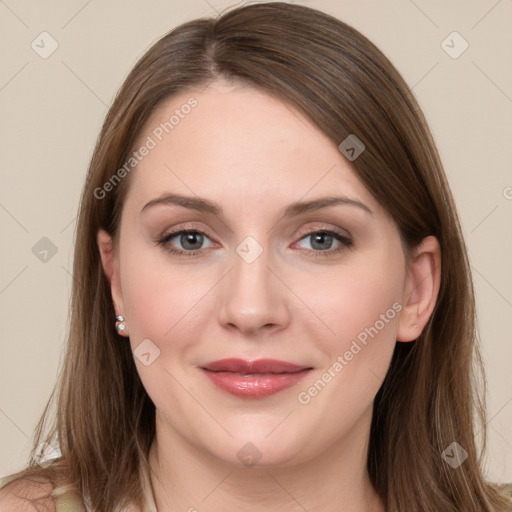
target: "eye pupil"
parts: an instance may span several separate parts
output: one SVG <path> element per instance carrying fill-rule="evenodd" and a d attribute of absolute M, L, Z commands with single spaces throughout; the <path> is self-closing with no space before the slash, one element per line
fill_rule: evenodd
<path fill-rule="evenodd" d="M 321 246 L 323 241 L 324 245 L 326 243 L 325 238 L 327 238 L 327 242 L 331 242 L 332 244 L 332 236 L 326 233 L 317 233 L 313 235 L 313 240 L 312 247 L 313 247 L 321 250 L 326 248 Z M 314 246 L 320 243 L 320 247 L 316 247 Z"/>
<path fill-rule="evenodd" d="M 200 233 L 194 232 L 188 232 L 181 235 L 181 239 L 180 241 L 185 248 L 192 249 L 192 250 L 200 248 L 202 244 L 202 236 Z M 187 247 L 187 243 L 191 243 L 193 245 L 197 245 L 197 247 Z M 196 241 L 197 237 L 199 237 L 199 243 Z"/>

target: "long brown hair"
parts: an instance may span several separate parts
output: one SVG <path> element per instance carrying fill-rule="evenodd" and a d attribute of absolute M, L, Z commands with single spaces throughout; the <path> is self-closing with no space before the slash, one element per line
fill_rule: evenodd
<path fill-rule="evenodd" d="M 435 310 L 420 337 L 414 343 L 398 343 L 386 378 L 375 399 L 367 465 L 369 474 L 388 511 L 485 512 L 510 510 L 510 501 L 498 485 L 485 481 L 481 462 L 485 447 L 485 382 L 476 336 L 474 293 L 468 260 L 455 206 L 435 144 L 419 106 L 398 71 L 371 42 L 350 26 L 320 11 L 302 6 L 278 2 L 248 5 L 225 12 L 216 19 L 197 19 L 175 28 L 152 46 L 128 75 L 108 113 L 93 154 L 81 200 L 76 233 L 70 325 L 65 358 L 56 387 L 36 429 L 33 456 L 42 440 L 52 444 L 57 436 L 62 455 L 48 467 L 40 467 L 32 457 L 19 477 L 48 477 L 56 486 L 54 497 L 72 488 L 81 496 L 88 496 L 93 509 L 109 511 L 133 501 L 141 505 L 142 490 L 138 472 L 139 464 L 148 464 L 148 453 L 155 434 L 155 408 L 139 378 L 129 344 L 120 342 L 114 327 L 114 311 L 107 279 L 102 268 L 95 235 L 102 227 L 117 241 L 120 215 L 130 178 L 130 173 L 100 198 L 98 191 L 129 158 L 144 123 L 161 101 L 190 88 L 203 86 L 220 77 L 260 89 L 297 108 L 337 145 L 353 134 L 366 145 L 364 152 L 351 163 L 360 180 L 394 219 L 408 252 L 429 234 L 438 238 L 442 253 L 441 286 Z M 455 441 L 469 454 L 457 469 L 446 463 L 441 453 Z M 49 433 L 42 435 L 48 419 L 53 419 Z M 482 444 L 478 449 L 475 434 L 480 434 Z M 55 415 L 49 413 L 56 397 Z"/>

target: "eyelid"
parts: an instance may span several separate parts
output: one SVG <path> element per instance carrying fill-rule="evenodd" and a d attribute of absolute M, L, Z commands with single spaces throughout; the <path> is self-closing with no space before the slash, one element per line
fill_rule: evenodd
<path fill-rule="evenodd" d="M 316 257 L 333 257 L 338 255 L 343 251 L 352 247 L 354 243 L 352 236 L 348 234 L 346 235 L 341 233 L 336 229 L 324 227 L 316 227 L 318 228 L 313 228 L 303 233 L 293 245 L 297 244 L 306 239 L 311 235 L 319 233 L 325 234 L 335 239 L 341 245 L 336 249 L 329 249 L 324 251 L 320 251 L 311 249 L 303 249 L 307 254 Z"/>
<path fill-rule="evenodd" d="M 298 236 L 302 237 L 308 234 L 313 233 L 319 231 L 330 231 L 335 232 L 341 236 L 343 236 L 349 239 L 353 238 L 351 234 L 347 229 L 341 228 L 337 226 L 333 226 L 332 224 L 324 223 L 315 221 L 313 227 L 304 228 L 304 230 L 300 229 L 299 231 L 300 235 Z"/>
<path fill-rule="evenodd" d="M 197 224 L 188 222 L 190 223 L 179 224 L 176 226 L 169 229 L 163 230 L 162 234 L 157 237 L 160 238 L 167 237 L 171 235 L 175 236 L 183 231 L 187 231 L 196 232 L 207 236 L 211 239 L 214 238 L 209 232 L 209 230 L 202 227 L 197 227 Z"/>
<path fill-rule="evenodd" d="M 199 228 L 194 225 L 186 224 L 176 226 L 171 228 L 170 230 L 168 229 L 163 230 L 162 233 L 156 236 L 155 241 L 160 241 L 167 238 L 167 239 L 172 238 L 184 232 L 192 232 L 204 235 L 205 236 L 212 240 L 214 237 L 209 234 L 209 231 L 203 228 Z"/>

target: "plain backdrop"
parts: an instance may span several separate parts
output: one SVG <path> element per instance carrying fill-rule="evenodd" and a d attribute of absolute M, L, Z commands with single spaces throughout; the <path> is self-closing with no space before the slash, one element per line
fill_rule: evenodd
<path fill-rule="evenodd" d="M 0 476 L 5 476 L 26 465 L 33 430 L 54 385 L 67 334 L 69 297 L 72 279 L 73 238 L 79 198 L 94 144 L 106 112 L 127 73 L 154 41 L 179 24 L 198 17 L 211 16 L 232 5 L 241 5 L 234 0 L 166 0 L 137 1 L 85 0 L 32 2 L 25 0 L 0 0 L 0 167 L 2 175 L 0 192 L 1 260 L 0 287 L 1 332 L 0 383 Z M 488 379 L 488 437 L 487 475 L 495 481 L 512 481 L 512 387 L 511 383 L 512 251 L 512 66 L 512 0 L 450 1 L 405 0 L 379 1 L 295 0 L 301 4 L 317 8 L 344 20 L 370 38 L 398 68 L 415 94 L 433 131 L 458 207 L 474 273 L 482 347 Z"/>

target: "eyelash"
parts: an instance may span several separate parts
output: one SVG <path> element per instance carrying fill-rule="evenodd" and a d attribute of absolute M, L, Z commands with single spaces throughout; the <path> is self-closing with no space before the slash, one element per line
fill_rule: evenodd
<path fill-rule="evenodd" d="M 316 250 L 306 250 L 307 254 L 316 257 L 326 257 L 331 256 L 353 246 L 353 241 L 349 238 L 335 231 L 324 229 L 317 229 L 306 233 L 299 239 L 302 240 L 314 234 L 324 234 L 332 236 L 342 244 L 338 249 L 322 251 Z M 202 253 L 204 249 L 189 251 L 177 250 L 168 245 L 169 241 L 176 236 L 182 234 L 187 234 L 191 233 L 200 234 L 210 238 L 207 234 L 200 230 L 194 229 L 181 229 L 167 234 L 157 240 L 157 245 L 164 247 L 166 251 L 179 256 L 192 257 L 196 256 Z"/>

